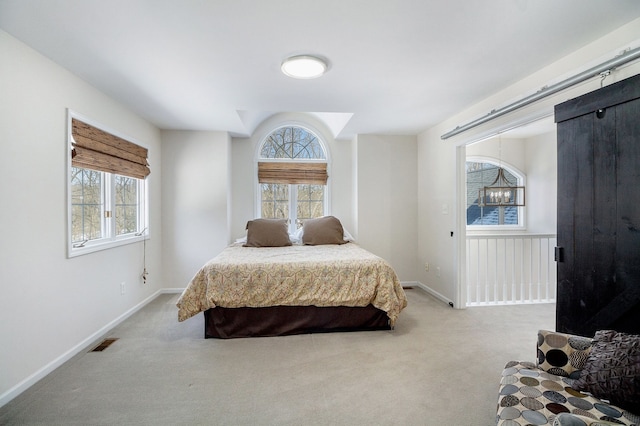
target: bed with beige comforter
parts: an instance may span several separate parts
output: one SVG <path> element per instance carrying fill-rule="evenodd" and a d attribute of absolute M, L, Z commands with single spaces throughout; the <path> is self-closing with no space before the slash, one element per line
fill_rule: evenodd
<path fill-rule="evenodd" d="M 386 313 L 390 326 L 393 327 L 401 311 L 407 304 L 406 296 L 395 272 L 388 262 L 351 242 L 339 245 L 295 245 L 283 247 L 244 247 L 237 243 L 228 247 L 202 267 L 190 282 L 177 303 L 179 321 L 183 321 L 201 312 L 218 308 L 260 308 L 277 306 L 354 307 L 365 307 L 370 305 Z"/>

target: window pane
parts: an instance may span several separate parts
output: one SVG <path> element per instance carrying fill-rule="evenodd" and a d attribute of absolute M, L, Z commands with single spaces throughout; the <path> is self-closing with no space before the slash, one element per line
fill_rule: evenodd
<path fill-rule="evenodd" d="M 285 184 L 261 184 L 261 217 L 266 218 L 289 218 L 289 185 Z"/>
<path fill-rule="evenodd" d="M 312 133 L 301 127 L 283 127 L 272 132 L 263 143 L 261 151 L 261 158 L 314 159 L 322 159 L 326 158 L 323 150 L 316 136 Z"/>
<path fill-rule="evenodd" d="M 120 235 L 130 233 L 134 233 L 138 231 L 137 220 L 137 206 L 116 206 L 115 213 L 116 211 L 116 231 L 117 235 Z"/>
<path fill-rule="evenodd" d="M 297 219 L 302 221 L 306 219 L 320 217 L 324 215 L 324 185 L 297 185 L 297 192 L 298 196 L 297 203 Z"/>
<path fill-rule="evenodd" d="M 466 199 L 467 211 L 467 225 L 518 225 L 518 207 L 483 206 L 479 204 L 480 191 L 486 186 L 491 186 L 497 178 L 499 167 L 491 163 L 475 162 L 466 162 L 467 195 Z M 517 186 L 519 183 L 517 177 L 507 169 L 503 167 L 504 175 L 510 186 Z"/>
<path fill-rule="evenodd" d="M 88 239 L 89 240 L 100 238 L 102 237 L 102 211 L 101 206 L 93 205 L 84 205 L 82 209 L 83 225 L 84 235 L 80 240 Z"/>
<path fill-rule="evenodd" d="M 100 238 L 102 237 L 102 219 L 103 215 L 102 186 L 103 173 L 91 170 L 72 167 L 71 172 L 71 202 L 72 206 L 71 232 L 72 242 L 78 242 Z"/>
<path fill-rule="evenodd" d="M 116 235 L 138 232 L 139 202 L 138 192 L 139 180 L 134 178 L 117 175 L 115 175 L 115 217 Z"/>

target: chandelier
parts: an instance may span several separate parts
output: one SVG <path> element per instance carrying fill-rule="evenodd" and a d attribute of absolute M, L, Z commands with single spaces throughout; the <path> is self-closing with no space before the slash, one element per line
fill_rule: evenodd
<path fill-rule="evenodd" d="M 493 183 L 480 189 L 478 198 L 481 206 L 495 206 L 499 207 L 520 206 L 525 206 L 525 186 L 518 186 L 507 179 L 504 173 L 504 169 L 499 166 L 496 178 Z"/>

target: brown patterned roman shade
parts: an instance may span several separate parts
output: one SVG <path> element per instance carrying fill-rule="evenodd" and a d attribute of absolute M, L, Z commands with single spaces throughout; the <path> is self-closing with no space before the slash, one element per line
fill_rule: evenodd
<path fill-rule="evenodd" d="M 72 158 L 72 165 L 75 167 L 95 170 L 142 179 L 151 174 L 147 161 L 148 149 L 111 134 L 72 117 L 72 135 L 73 139 Z"/>
<path fill-rule="evenodd" d="M 326 163 L 306 162 L 258 162 L 258 177 L 259 183 L 294 184 L 303 184 L 326 185 L 328 177 Z"/>

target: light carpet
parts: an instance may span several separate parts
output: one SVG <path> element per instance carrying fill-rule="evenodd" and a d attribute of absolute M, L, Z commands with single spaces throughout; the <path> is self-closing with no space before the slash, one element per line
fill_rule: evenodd
<path fill-rule="evenodd" d="M 534 360 L 537 329 L 555 329 L 555 304 L 484 307 L 455 310 L 419 289 L 406 290 L 409 303 L 398 319 L 395 330 L 386 331 L 316 334 L 277 337 L 222 340 L 204 339 L 202 314 L 178 324 L 176 303 L 178 295 L 161 295 L 108 334 L 119 339 L 103 352 L 83 352 L 0 409 L 0 424 L 41 425 L 425 425 L 494 425 L 500 374 L 508 360 Z"/>

